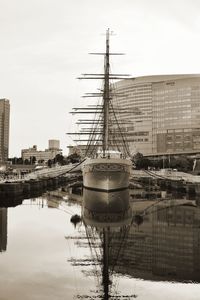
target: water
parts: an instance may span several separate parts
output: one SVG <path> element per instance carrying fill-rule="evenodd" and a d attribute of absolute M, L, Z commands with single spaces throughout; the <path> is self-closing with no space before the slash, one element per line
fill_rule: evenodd
<path fill-rule="evenodd" d="M 65 299 L 105 299 L 102 275 L 106 276 L 103 257 L 102 228 L 95 229 L 80 223 L 75 226 L 70 222 L 71 216 L 75 214 L 81 215 L 81 206 L 75 202 L 54 200 L 41 197 L 34 199 L 24 200 L 22 204 L 15 207 L 0 208 L 0 300 L 7 300 L 16 299 L 25 300 L 46 299 L 50 300 Z M 184 200 L 180 201 L 168 201 L 156 204 L 149 201 L 134 203 L 132 225 L 112 229 L 109 231 L 108 264 L 110 281 L 109 292 L 113 299 L 143 299 L 153 300 L 162 299 L 166 300 L 171 299 L 195 300 L 199 299 L 200 289 L 200 230 L 200 210 L 191 200 L 189 204 Z"/>

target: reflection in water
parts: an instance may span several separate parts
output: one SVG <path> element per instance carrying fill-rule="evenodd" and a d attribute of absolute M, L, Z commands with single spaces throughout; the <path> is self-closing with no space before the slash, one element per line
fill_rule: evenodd
<path fill-rule="evenodd" d="M 148 279 L 177 280 L 191 280 L 200 281 L 200 263 L 199 259 L 200 255 L 200 208 L 192 201 L 177 200 L 169 201 L 159 202 L 157 206 L 151 206 L 150 210 L 146 210 L 146 203 L 139 202 L 133 205 L 134 212 L 142 214 L 145 209 L 146 212 L 143 216 L 143 221 L 141 225 L 137 226 L 132 226 L 128 238 L 128 246 L 120 263 L 118 269 L 121 273 Z M 128 265 L 125 263 L 128 261 Z"/>
<path fill-rule="evenodd" d="M 99 288 L 97 297 L 106 300 L 117 296 L 117 291 L 113 282 L 114 281 L 113 277 L 117 263 L 125 246 L 126 238 L 129 231 L 132 217 L 128 190 L 120 192 L 111 193 L 103 192 L 90 191 L 90 195 L 86 189 L 87 195 L 84 194 L 83 201 L 82 217 L 91 252 L 95 260 L 98 264 L 94 264 L 96 269 L 94 273 L 99 276 L 98 281 L 103 286 Z M 136 295 L 129 295 L 128 300 Z M 98 265 L 100 266 L 100 270 L 96 270 Z M 99 253 L 97 250 L 99 247 Z"/>
<path fill-rule="evenodd" d="M 1 267 L 3 271 L 0 275 L 0 287 L 2 299 L 10 300 L 15 298 L 4 296 L 9 292 L 5 285 L 9 283 L 10 277 L 16 283 L 19 296 L 15 299 L 42 299 L 46 297 L 51 300 L 64 299 L 112 299 L 147 299 L 154 300 L 156 295 L 158 300 L 160 291 L 164 292 L 161 299 L 169 299 L 173 292 L 173 299 L 198 299 L 198 295 L 191 297 L 183 293 L 182 288 L 192 292 L 200 286 L 194 284 L 178 286 L 180 282 L 200 281 L 200 208 L 195 201 L 189 200 L 135 201 L 130 203 L 124 211 L 89 211 L 84 208 L 81 215 L 79 206 L 75 203 L 66 202 L 45 196 L 36 200 L 24 201 L 22 206 L 12 210 L 9 214 L 9 222 L 8 231 L 10 239 L 7 248 L 7 208 L 0 208 L 0 251 L 6 251 L 0 258 Z M 81 216 L 82 223 L 77 223 L 76 228 L 70 224 L 71 215 Z M 96 287 L 93 283 L 89 275 L 96 279 Z M 26 296 L 22 297 L 19 291 L 26 291 Z M 76 286 L 73 280 L 73 271 L 77 280 Z M 10 285 L 10 291 L 15 291 L 14 287 Z M 40 246 L 40 255 L 36 252 Z M 12 264 L 11 273 L 8 269 Z M 154 296 L 151 288 L 154 287 Z M 177 294 L 181 297 L 175 298 Z M 57 296 L 52 293 L 52 289 Z"/>
<path fill-rule="evenodd" d="M 0 209 L 0 252 L 5 252 L 7 249 L 7 226 L 8 220 L 7 222 L 8 216 L 7 207 L 13 207 L 22 204 L 22 201 L 17 199 L 12 199 L 14 200 L 1 200 Z"/>
<path fill-rule="evenodd" d="M 90 219 L 89 226 L 84 220 L 85 229 L 91 253 L 91 257 L 93 261 L 93 265 L 95 269 L 92 274 L 96 275 L 98 284 L 98 288 L 96 297 L 106 300 L 118 296 L 119 297 L 114 280 L 115 268 L 123 250 L 125 246 L 127 234 L 128 234 L 130 227 L 127 223 L 127 219 L 124 219 L 124 225 L 122 219 L 117 226 L 116 221 L 113 227 L 109 221 L 109 223 L 103 222 L 97 226 L 97 222 L 95 221 L 93 226 Z M 125 299 L 131 299 L 134 295 L 130 295 Z"/>
<path fill-rule="evenodd" d="M 6 251 L 7 247 L 7 208 L 0 208 L 0 252 L 2 252 Z"/>
<path fill-rule="evenodd" d="M 93 212 L 83 209 L 83 219 L 87 236 L 93 259 L 99 264 L 94 263 L 95 269 L 100 263 L 101 267 L 101 271 L 103 291 L 102 299 L 106 300 L 115 297 L 120 298 L 116 290 L 112 289 L 113 279 L 110 278 L 116 273 L 127 276 L 149 280 L 184 281 L 190 282 L 193 281 L 200 282 L 200 207 L 196 205 L 196 201 L 180 199 L 180 200 L 144 201 L 133 202 L 131 220 L 129 211 L 119 212 Z M 128 295 L 126 299 L 136 298 L 137 294 Z M 100 274 L 97 270 L 93 274 Z M 99 252 L 96 251 L 99 247 Z M 97 242 L 98 238 L 100 242 Z"/>

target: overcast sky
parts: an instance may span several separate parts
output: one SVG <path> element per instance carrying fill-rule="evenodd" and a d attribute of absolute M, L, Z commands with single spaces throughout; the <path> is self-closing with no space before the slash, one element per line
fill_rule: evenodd
<path fill-rule="evenodd" d="M 65 134 L 71 130 L 74 119 L 69 113 L 73 106 L 86 105 L 86 101 L 80 96 L 86 92 L 93 92 L 99 83 L 83 81 L 75 79 L 82 73 L 102 72 L 102 58 L 88 55 L 88 52 L 103 51 L 105 44 L 105 36 L 103 35 L 108 27 L 116 33 L 111 40 L 111 51 L 127 53 L 122 57 L 113 57 L 112 66 L 115 73 L 126 73 L 136 76 L 159 74 L 200 73 L 200 0 L 52 0 L 0 0 L 0 98 L 10 99 L 11 111 L 10 142 L 10 156 L 21 156 L 21 149 L 30 147 L 35 144 L 42 150 L 48 147 L 48 139 L 59 139 L 64 153 L 67 153 L 66 145 L 72 144 L 72 140 Z"/>

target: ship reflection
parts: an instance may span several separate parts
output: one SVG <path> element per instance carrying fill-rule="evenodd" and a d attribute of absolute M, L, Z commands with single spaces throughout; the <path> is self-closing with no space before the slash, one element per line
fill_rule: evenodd
<path fill-rule="evenodd" d="M 91 211 L 83 207 L 82 219 L 84 224 L 89 246 L 95 255 L 100 247 L 100 256 L 96 257 L 101 267 L 101 293 L 100 299 L 121 299 L 119 294 L 114 294 L 112 287 L 114 280 L 114 276 L 119 275 L 157 281 L 189 282 L 193 281 L 200 282 L 200 208 L 195 201 L 182 199 L 178 200 L 168 200 L 159 201 L 135 201 L 131 203 L 131 208 L 121 212 L 101 211 Z M 131 291 L 132 295 L 127 296 L 127 299 L 137 298 L 133 291 Z M 100 242 L 97 242 L 98 238 Z"/>
<path fill-rule="evenodd" d="M 97 257 L 95 259 L 100 266 L 100 272 L 95 271 L 95 274 L 100 274 L 101 280 L 99 281 L 101 284 L 98 291 L 98 298 L 106 300 L 109 299 L 116 299 L 117 292 L 113 290 L 113 286 L 115 267 L 125 246 L 127 236 L 129 232 L 132 219 L 132 211 L 130 205 L 128 194 L 124 195 L 125 197 L 123 202 L 123 195 L 116 193 L 109 196 L 107 193 L 94 192 L 93 196 L 90 200 L 87 196 L 87 201 L 83 201 L 82 214 L 82 218 L 91 252 Z M 130 299 L 136 295 L 130 295 L 127 299 Z M 99 249 L 97 253 L 97 245 Z"/>
<path fill-rule="evenodd" d="M 129 190 L 113 192 L 112 193 L 104 192 L 89 191 L 91 194 L 84 195 L 83 199 L 82 212 L 83 219 L 86 225 L 90 225 L 94 227 L 118 227 L 123 226 L 126 224 L 130 224 L 132 217 L 132 210 L 130 205 L 129 194 Z"/>

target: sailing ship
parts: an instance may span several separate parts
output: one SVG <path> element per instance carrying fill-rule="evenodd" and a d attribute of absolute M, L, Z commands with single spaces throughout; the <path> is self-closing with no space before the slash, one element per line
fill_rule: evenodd
<path fill-rule="evenodd" d="M 124 79 L 124 77 L 130 75 L 114 74 L 110 73 L 110 55 L 120 55 L 123 53 L 111 53 L 109 40 L 110 38 L 109 28 L 106 32 L 106 51 L 103 53 L 90 53 L 104 56 L 104 70 L 103 74 L 86 74 L 79 79 L 102 79 L 103 86 L 99 93 L 88 94 L 87 97 L 97 97 L 101 96 L 102 100 L 101 104 L 96 106 L 92 105 L 86 109 L 82 108 L 78 113 L 94 113 L 96 117 L 94 120 L 85 120 L 78 124 L 89 124 L 93 126 L 84 130 L 79 134 L 89 134 L 86 152 L 89 157 L 82 163 L 83 185 L 83 204 L 84 214 L 89 220 L 92 214 L 96 213 L 96 218 L 102 217 L 102 213 L 117 213 L 119 218 L 126 213 L 129 214 L 130 209 L 129 198 L 129 178 L 132 164 L 128 147 L 120 121 L 117 116 L 124 110 L 115 108 L 112 101 L 115 94 L 111 80 L 118 79 Z M 110 219 L 114 222 L 113 218 Z"/>

